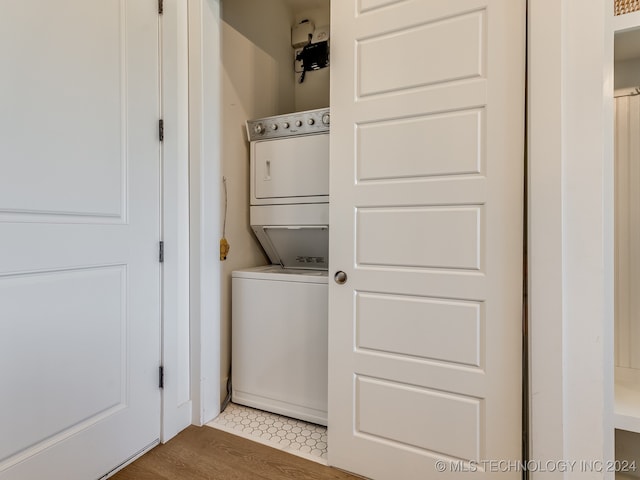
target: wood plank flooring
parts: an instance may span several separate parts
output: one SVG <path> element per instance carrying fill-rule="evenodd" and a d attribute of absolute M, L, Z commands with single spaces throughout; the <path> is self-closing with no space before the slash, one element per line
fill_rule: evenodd
<path fill-rule="evenodd" d="M 113 480 L 269 480 L 295 479 L 326 480 L 356 479 L 360 478 L 330 467 L 325 466 L 243 438 L 209 427 L 199 427 L 191 426 L 165 444 L 158 446 L 112 477 Z"/>

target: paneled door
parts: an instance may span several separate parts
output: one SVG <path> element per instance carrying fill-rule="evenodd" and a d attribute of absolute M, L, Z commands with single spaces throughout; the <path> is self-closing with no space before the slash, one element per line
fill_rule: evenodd
<path fill-rule="evenodd" d="M 329 463 L 373 479 L 487 478 L 520 478 L 520 471 L 492 462 L 521 459 L 521 399 L 525 38 L 525 0 L 340 0 L 332 2 L 330 275 L 329 326 Z"/>
<path fill-rule="evenodd" d="M 159 20 L 156 0 L 1 0 L 0 31 L 0 272 L 0 480 L 37 480 L 41 479 L 96 480 L 158 440 L 160 428 L 160 392 L 157 379 L 160 359 L 160 270 L 157 251 L 160 232 L 160 145 L 158 140 L 159 98 Z"/>

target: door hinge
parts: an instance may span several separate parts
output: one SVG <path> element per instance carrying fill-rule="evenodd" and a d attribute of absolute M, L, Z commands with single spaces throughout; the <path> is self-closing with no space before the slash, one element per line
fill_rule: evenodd
<path fill-rule="evenodd" d="M 160 15 L 163 14 L 163 0 L 158 0 L 158 12 Z"/>
<path fill-rule="evenodd" d="M 164 371 L 163 366 L 160 366 L 159 369 L 159 388 L 162 389 L 164 388 Z"/>
<path fill-rule="evenodd" d="M 163 263 L 164 261 L 164 243 L 165 242 L 161 241 L 159 243 L 159 248 L 158 259 L 160 263 Z"/>
<path fill-rule="evenodd" d="M 158 130 L 159 140 L 161 143 L 164 139 L 164 124 L 163 119 L 160 119 L 158 125 Z"/>

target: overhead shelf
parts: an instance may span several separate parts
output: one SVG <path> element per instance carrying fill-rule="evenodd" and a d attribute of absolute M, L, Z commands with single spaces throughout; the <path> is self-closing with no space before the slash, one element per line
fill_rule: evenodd
<path fill-rule="evenodd" d="M 613 17 L 613 29 L 615 33 L 623 32 L 629 30 L 640 28 L 640 11 L 630 13 L 616 16 Z"/>
<path fill-rule="evenodd" d="M 615 428 L 633 432 L 640 433 L 640 370 L 630 368 L 616 367 L 615 382 L 615 395 L 614 424 Z"/>

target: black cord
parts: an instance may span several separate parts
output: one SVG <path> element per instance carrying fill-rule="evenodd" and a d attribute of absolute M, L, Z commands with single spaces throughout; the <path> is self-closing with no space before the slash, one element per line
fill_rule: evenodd
<path fill-rule="evenodd" d="M 226 408 L 231 400 L 232 390 L 231 375 L 231 371 L 230 369 L 229 373 L 226 386 L 227 390 L 227 392 L 226 396 L 221 405 L 221 414 Z"/>

